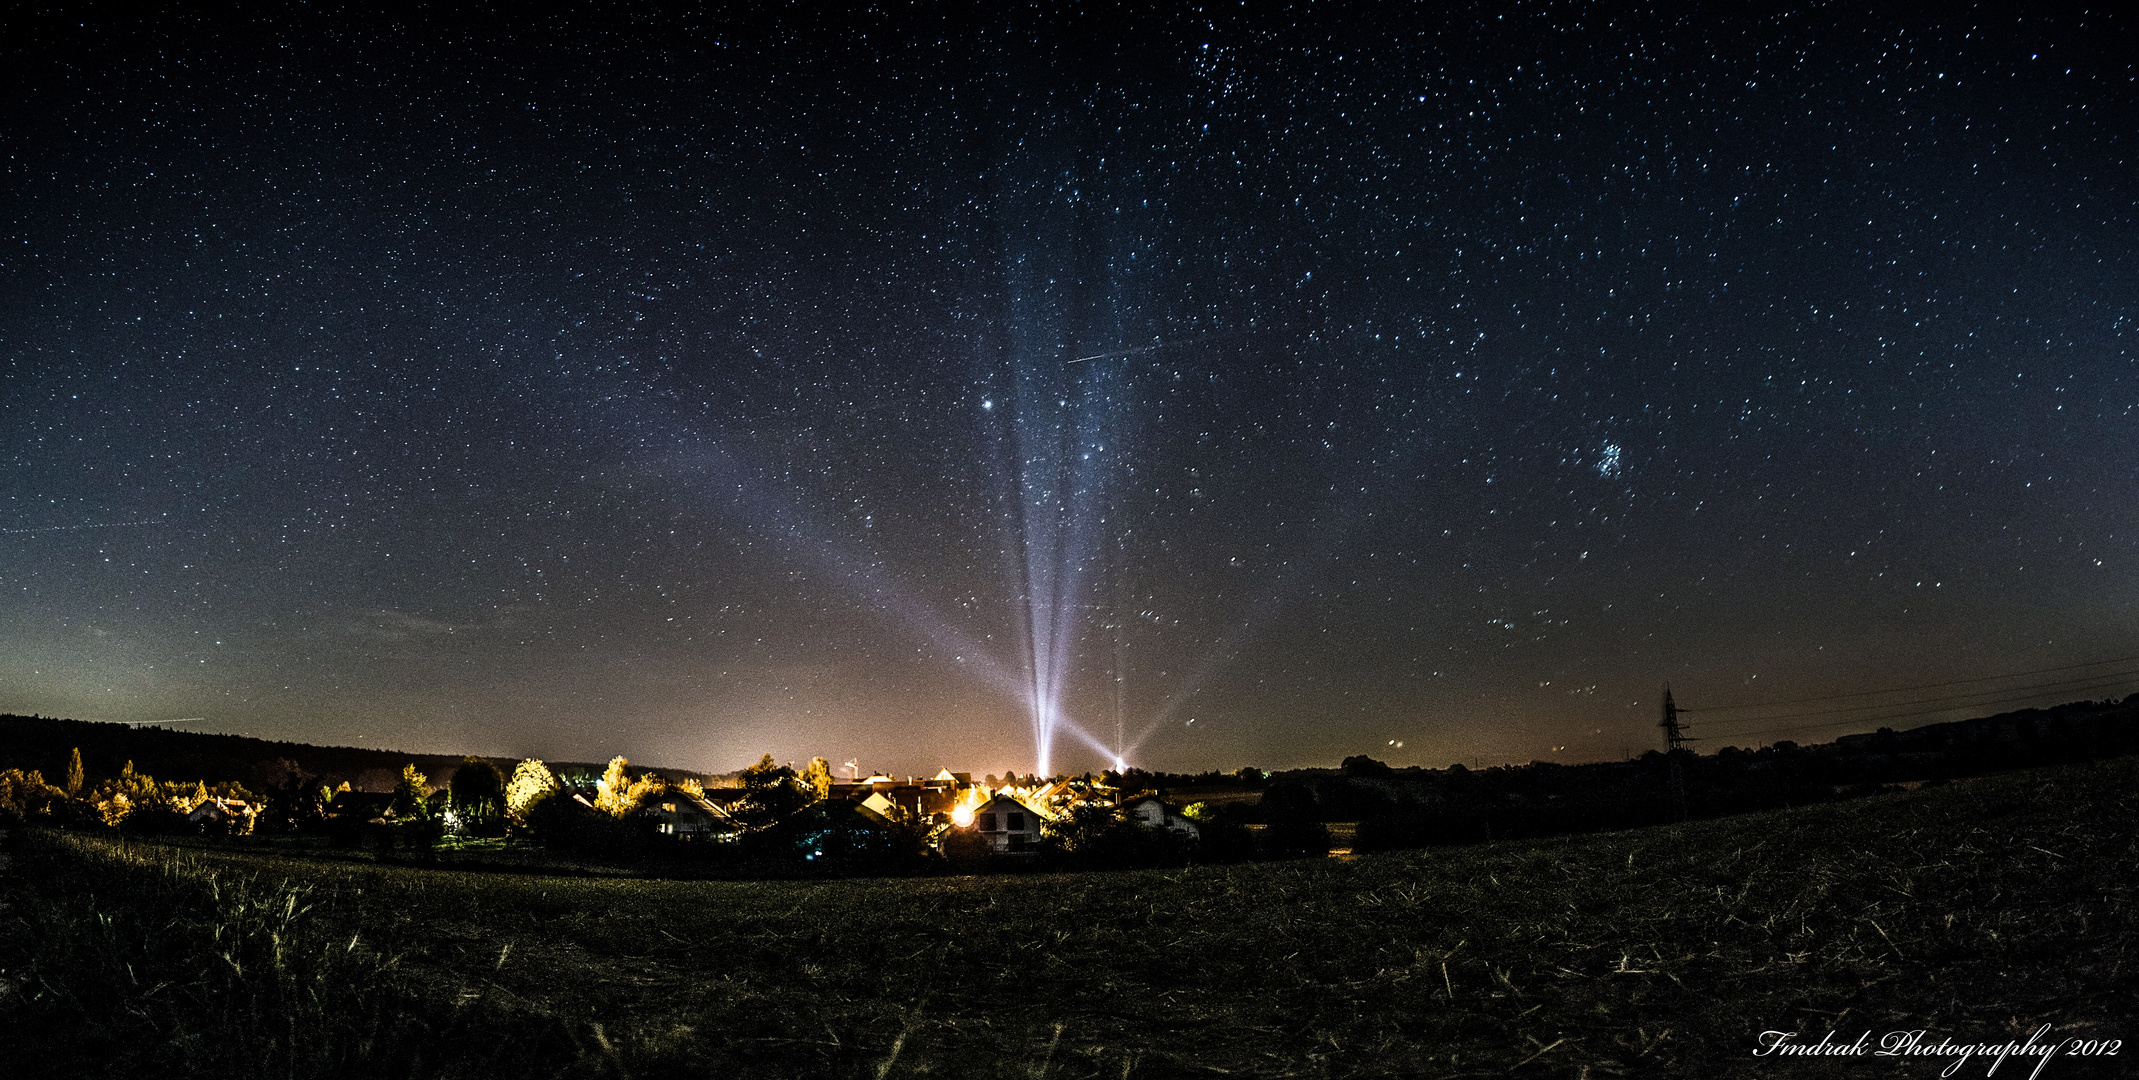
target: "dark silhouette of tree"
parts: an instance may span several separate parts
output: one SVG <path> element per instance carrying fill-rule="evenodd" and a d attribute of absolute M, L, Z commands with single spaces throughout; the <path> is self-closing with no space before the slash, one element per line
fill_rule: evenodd
<path fill-rule="evenodd" d="M 741 780 L 745 795 L 738 805 L 736 815 L 746 826 L 755 829 L 768 827 L 802 808 L 810 802 L 810 796 L 791 768 L 776 763 L 770 754 L 765 754 L 760 762 L 742 771 Z"/>
<path fill-rule="evenodd" d="M 1051 860 L 1086 869 L 1174 866 L 1187 863 L 1195 853 L 1197 844 L 1173 830 L 1149 827 L 1141 822 L 1122 818 L 1114 808 L 1087 803 L 1073 807 L 1062 819 L 1046 824 L 1042 850 Z"/>
<path fill-rule="evenodd" d="M 970 828 L 952 828 L 944 837 L 941 843 L 941 850 L 946 861 L 955 869 L 966 872 L 981 870 L 992 856 L 992 846 L 985 836 Z"/>
<path fill-rule="evenodd" d="M 560 793 L 537 801 L 526 814 L 525 824 L 528 832 L 547 847 L 607 857 L 629 854 L 635 838 L 628 825 L 610 814 L 596 810 L 569 794 Z"/>
<path fill-rule="evenodd" d="M 504 778 L 494 764 L 469 755 L 454 773 L 449 783 L 451 809 L 462 831 L 475 835 L 502 835 L 505 823 Z"/>
<path fill-rule="evenodd" d="M 256 824 L 257 829 L 269 833 L 292 832 L 315 832 L 323 827 L 333 791 L 318 777 L 306 774 L 293 763 L 286 760 L 280 763 L 289 767 L 279 781 L 267 786 L 264 808 Z"/>
<path fill-rule="evenodd" d="M 1340 771 L 1346 778 L 1385 778 L 1391 776 L 1393 771 L 1384 763 L 1365 755 L 1356 755 L 1344 758 L 1340 765 Z"/>

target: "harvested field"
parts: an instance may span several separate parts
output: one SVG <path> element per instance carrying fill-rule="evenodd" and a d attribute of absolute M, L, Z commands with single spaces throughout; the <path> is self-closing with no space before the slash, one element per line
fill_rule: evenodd
<path fill-rule="evenodd" d="M 1835 804 L 1626 833 L 1315 861 L 1134 872 L 794 883 L 609 880 L 341 864 L 47 834 L 16 837 L 0 894 L 0 1036 L 10 1060 L 41 1060 L 40 1074 L 106 1076 L 1132 1077 L 1137 1076 L 1938 1076 L 1954 1057 L 1756 1058 L 1763 1030 L 1845 1042 L 1915 1029 L 1959 1042 L 2130 1036 L 2133 1010 L 2139 761 L 2120 760 L 1940 785 Z M 2127 1075 L 2139 1047 L 2115 1057 L 2051 1060 L 2040 1076 Z M 2031 1061 L 2007 1063 L 1996 1076 L 2029 1076 Z M 1951 1075 L 1987 1075 L 1980 1057 Z"/>

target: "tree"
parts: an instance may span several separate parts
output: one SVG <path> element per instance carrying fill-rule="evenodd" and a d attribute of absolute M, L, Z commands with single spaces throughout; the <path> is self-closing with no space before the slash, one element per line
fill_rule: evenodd
<path fill-rule="evenodd" d="M 1114 808 L 1088 802 L 1070 808 L 1065 816 L 1042 827 L 1046 837 L 1044 851 L 1051 856 L 1085 868 L 1116 868 L 1178 865 L 1187 861 L 1191 853 L 1190 842 L 1170 830 L 1150 827 L 1137 821 L 1122 818 Z"/>
<path fill-rule="evenodd" d="M 1048 822 L 1043 826 L 1043 835 L 1057 850 L 1082 854 L 1097 849 L 1106 834 L 1124 824 L 1114 808 L 1095 802 L 1084 802 L 1070 807 L 1066 813 L 1056 820 Z"/>
<path fill-rule="evenodd" d="M 501 831 L 503 823 L 505 792 L 504 778 L 493 763 L 469 755 L 456 770 L 449 783 L 451 809 L 463 830 L 481 834 Z"/>
<path fill-rule="evenodd" d="M 1384 763 L 1365 755 L 1353 755 L 1343 759 L 1340 765 L 1340 772 L 1345 777 L 1386 778 L 1392 774 L 1390 767 Z"/>
<path fill-rule="evenodd" d="M 976 830 L 969 828 L 952 827 L 943 836 L 940 847 L 945 859 L 955 868 L 962 870 L 974 870 L 983 866 L 993 855 L 992 846 L 987 838 Z"/>
<path fill-rule="evenodd" d="M 643 774 L 635 780 L 629 778 L 626 772 L 627 759 L 620 755 L 611 760 L 603 776 L 596 784 L 595 808 L 614 818 L 621 819 L 633 813 L 648 799 L 667 789 L 667 782 L 653 773 Z"/>
<path fill-rule="evenodd" d="M 530 758 L 519 763 L 505 789 L 505 809 L 512 819 L 525 824 L 532 807 L 560 792 L 560 785 L 544 762 Z"/>
<path fill-rule="evenodd" d="M 800 780 L 813 792 L 816 800 L 824 800 L 830 797 L 834 781 L 834 775 L 827 759 L 821 756 L 812 758 Z"/>
<path fill-rule="evenodd" d="M 84 769 L 80 751 L 78 747 L 72 749 L 62 789 L 68 797 L 78 796 L 84 784 Z"/>
<path fill-rule="evenodd" d="M 326 815 L 332 800 L 332 790 L 320 778 L 306 775 L 293 765 L 279 783 L 267 786 L 265 807 L 258 826 L 271 832 L 306 832 L 318 830 L 326 824 Z"/>
<path fill-rule="evenodd" d="M 426 776 L 412 763 L 405 766 L 394 790 L 389 811 L 395 819 L 403 821 L 420 821 L 428 819 L 428 781 Z"/>
<path fill-rule="evenodd" d="M 20 825 L 33 819 L 47 817 L 52 814 L 55 805 L 63 801 L 64 796 L 61 790 L 45 784 L 41 772 L 10 769 L 0 773 L 0 825 Z"/>
<path fill-rule="evenodd" d="M 808 804 L 809 796 L 792 769 L 776 763 L 768 752 L 757 764 L 743 770 L 741 777 L 745 795 L 737 808 L 737 817 L 750 827 L 761 828 L 771 825 Z"/>
<path fill-rule="evenodd" d="M 524 823 L 526 830 L 541 843 L 552 848 L 613 855 L 630 843 L 630 833 L 622 823 L 606 814 L 593 810 L 577 799 L 558 794 L 535 801 L 527 811 Z"/>
<path fill-rule="evenodd" d="M 161 792 L 153 778 L 135 772 L 133 762 L 128 760 L 118 778 L 101 782 L 83 796 L 96 817 L 109 826 L 119 826 L 138 807 L 155 804 L 161 800 Z"/>
<path fill-rule="evenodd" d="M 626 801 L 630 785 L 626 769 L 628 762 L 625 756 L 619 755 L 610 760 L 603 775 L 596 783 L 596 797 L 594 803 L 596 809 L 613 817 L 623 817 L 627 809 Z"/>
<path fill-rule="evenodd" d="M 670 784 L 665 778 L 651 772 L 646 772 L 635 778 L 627 789 L 624 799 L 626 816 L 637 811 L 648 802 L 670 791 Z"/>

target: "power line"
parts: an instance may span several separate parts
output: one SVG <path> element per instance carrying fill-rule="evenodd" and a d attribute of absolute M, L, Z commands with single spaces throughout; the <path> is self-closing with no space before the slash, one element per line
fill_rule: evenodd
<path fill-rule="evenodd" d="M 1699 710 L 1681 708 L 1679 712 L 1693 712 L 1710 713 L 1780 706 L 1849 698 L 1901 693 L 2017 678 L 2053 672 L 2134 662 L 2139 662 L 2139 655 L 2097 661 L 2020 671 L 2005 674 L 1944 682 L 1801 698 L 1770 702 L 1707 707 Z"/>

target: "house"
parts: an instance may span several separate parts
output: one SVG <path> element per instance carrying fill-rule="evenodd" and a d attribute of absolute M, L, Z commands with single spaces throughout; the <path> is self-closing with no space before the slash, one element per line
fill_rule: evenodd
<path fill-rule="evenodd" d="M 747 799 L 749 793 L 747 789 L 738 787 L 703 788 L 702 798 L 717 809 L 727 813 L 732 817 L 736 807 Z"/>
<path fill-rule="evenodd" d="M 971 774 L 966 772 L 953 772 L 945 768 L 926 782 L 927 786 L 956 790 L 961 790 L 971 787 L 973 782 Z"/>
<path fill-rule="evenodd" d="M 868 797 L 871 793 L 888 789 L 902 784 L 897 778 L 882 774 L 873 774 L 865 778 L 852 779 L 845 781 L 833 781 L 826 797 L 834 800 L 858 802 Z"/>
<path fill-rule="evenodd" d="M 1180 815 L 1155 795 L 1134 800 L 1120 807 L 1119 811 L 1123 819 L 1150 828 L 1170 832 L 1182 840 L 1193 843 L 1200 837 L 1200 831 L 1194 822 Z"/>
<path fill-rule="evenodd" d="M 1069 778 L 1049 782 L 1022 797 L 1026 803 L 1043 808 L 1055 819 L 1064 818 L 1077 807 L 1098 799 L 1107 798 L 1110 793 L 1077 779 Z"/>
<path fill-rule="evenodd" d="M 955 809 L 959 796 L 957 792 L 924 784 L 899 784 L 878 788 L 859 801 L 860 805 L 892 821 L 911 823 L 931 822 L 938 814 L 948 815 Z"/>
<path fill-rule="evenodd" d="M 201 802 L 185 816 L 188 823 L 209 835 L 229 835 L 249 833 L 257 810 L 242 800 L 223 798 L 209 798 Z"/>
<path fill-rule="evenodd" d="M 329 813 L 342 818 L 359 822 L 385 818 L 390 810 L 393 797 L 391 793 L 379 793 L 351 790 L 336 792 L 329 807 Z"/>
<path fill-rule="evenodd" d="M 820 800 L 785 819 L 772 831 L 808 862 L 854 865 L 891 865 L 909 862 L 918 857 L 919 836 L 856 801 Z"/>
<path fill-rule="evenodd" d="M 680 790 L 672 790 L 648 800 L 642 812 L 651 821 L 659 834 L 684 839 L 717 838 L 732 838 L 741 831 L 738 823 L 722 808 L 703 796 Z"/>
<path fill-rule="evenodd" d="M 1020 854 L 1036 851 L 1042 836 L 1043 825 L 1053 819 L 1051 815 L 1008 795 L 998 794 L 972 808 L 972 829 L 987 840 L 996 854 Z"/>

